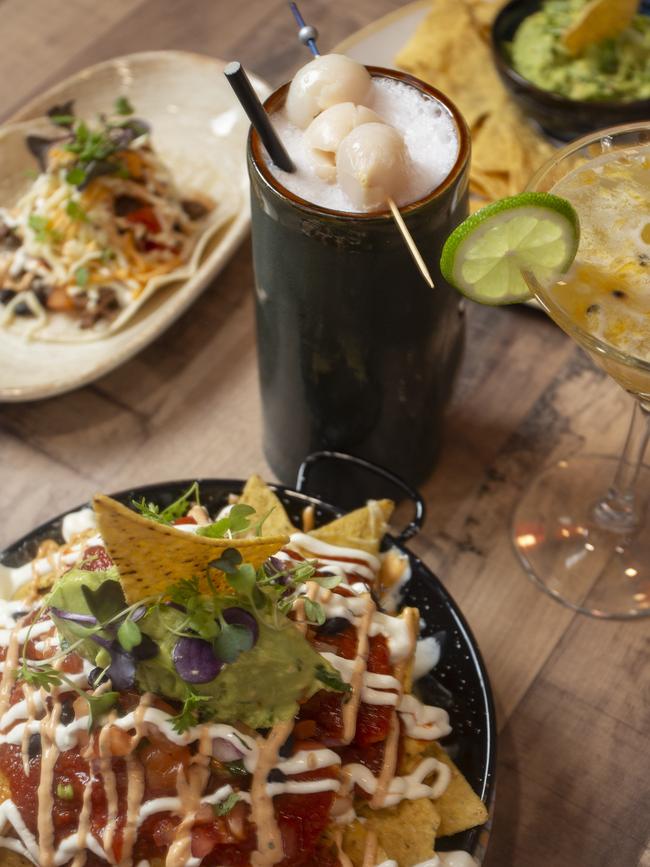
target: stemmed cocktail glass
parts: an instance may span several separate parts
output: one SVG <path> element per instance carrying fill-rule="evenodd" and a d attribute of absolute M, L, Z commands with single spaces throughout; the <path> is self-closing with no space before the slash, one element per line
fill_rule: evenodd
<path fill-rule="evenodd" d="M 650 122 L 608 129 L 576 141 L 559 151 L 532 179 L 529 190 L 552 191 L 570 200 L 578 212 L 583 230 L 575 266 L 553 284 L 543 285 L 527 274 L 526 281 L 545 310 L 635 401 L 632 420 L 621 458 L 598 455 L 568 456 L 536 477 L 517 506 L 513 518 L 513 541 L 518 555 L 529 575 L 546 591 L 570 607 L 595 616 L 626 618 L 650 615 L 650 524 L 646 508 L 650 485 L 650 469 L 642 464 L 650 431 Z"/>

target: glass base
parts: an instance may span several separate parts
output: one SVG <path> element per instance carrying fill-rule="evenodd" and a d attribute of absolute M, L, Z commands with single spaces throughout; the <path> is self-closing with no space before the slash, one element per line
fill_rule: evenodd
<path fill-rule="evenodd" d="M 588 455 L 559 461 L 536 477 L 526 491 L 515 509 L 512 526 L 514 547 L 529 577 L 543 590 L 562 603 L 578 611 L 595 617 L 624 619 L 650 615 L 650 523 L 647 509 L 634 529 L 617 531 L 600 526 L 595 519 L 595 506 L 606 494 L 608 485 L 614 478 L 618 462 L 614 457 Z M 637 489 L 642 497 L 650 490 L 650 467 L 641 466 Z"/>

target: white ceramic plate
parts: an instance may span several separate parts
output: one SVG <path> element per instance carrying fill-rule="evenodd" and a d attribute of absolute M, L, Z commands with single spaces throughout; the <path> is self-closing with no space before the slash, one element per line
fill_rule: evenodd
<path fill-rule="evenodd" d="M 346 38 L 332 49 L 365 64 L 395 68 L 394 60 L 396 55 L 413 34 L 417 27 L 426 16 L 431 6 L 429 0 L 417 0 L 393 12 L 388 14 Z"/>
<path fill-rule="evenodd" d="M 218 172 L 226 196 L 233 196 L 233 218 L 215 234 L 206 248 L 199 268 L 191 278 L 157 292 L 119 332 L 89 343 L 71 344 L 28 342 L 4 331 L 0 336 L 0 401 L 22 401 L 50 397 L 89 383 L 129 359 L 168 328 L 219 273 L 247 233 L 250 221 L 246 159 L 247 120 L 223 74 L 224 60 L 178 51 L 158 51 L 134 54 L 104 62 L 80 72 L 33 99 L 9 120 L 15 122 L 40 117 L 50 106 L 74 98 L 77 115 L 86 117 L 111 108 L 116 96 L 125 94 L 136 108 L 136 114 L 152 124 L 154 146 L 175 162 L 182 159 L 184 148 L 193 149 L 194 163 L 198 147 L 205 170 Z M 270 91 L 267 84 L 251 75 L 252 82 L 263 99 Z M 178 136 L 179 126 L 188 135 Z"/>

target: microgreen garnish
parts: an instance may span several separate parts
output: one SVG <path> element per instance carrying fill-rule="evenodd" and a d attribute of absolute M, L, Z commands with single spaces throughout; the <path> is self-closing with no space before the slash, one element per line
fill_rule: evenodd
<path fill-rule="evenodd" d="M 136 623 L 131 620 L 127 619 L 119 627 L 117 633 L 117 638 L 120 644 L 125 651 L 129 652 L 142 643 L 142 634 L 140 629 Z"/>
<path fill-rule="evenodd" d="M 317 679 L 330 689 L 340 692 L 350 692 L 351 688 L 349 684 L 345 683 L 341 678 L 338 672 L 328 669 L 324 666 L 318 666 L 315 673 Z"/>
<path fill-rule="evenodd" d="M 219 817 L 227 815 L 234 807 L 238 803 L 240 799 L 237 793 L 231 792 L 226 798 L 225 800 L 213 805 L 214 814 Z"/>
<path fill-rule="evenodd" d="M 251 517 L 256 513 L 254 508 L 245 504 L 237 504 L 232 506 L 227 514 L 212 524 L 200 527 L 196 534 L 210 538 L 218 538 L 233 537 L 241 533 L 248 532 L 251 528 Z"/>
<path fill-rule="evenodd" d="M 134 508 L 144 517 L 150 520 L 169 525 L 175 520 L 184 516 L 187 512 L 192 501 L 200 504 L 199 495 L 199 487 L 198 482 L 194 482 L 178 499 L 168 506 L 161 510 L 157 504 L 145 500 L 144 495 L 139 501 L 133 500 L 131 502 Z"/>
<path fill-rule="evenodd" d="M 254 643 L 254 638 L 251 632 L 242 625 L 224 623 L 219 633 L 213 641 L 213 647 L 217 657 L 226 663 L 234 662 L 241 653 L 250 650 Z"/>
<path fill-rule="evenodd" d="M 124 96 L 119 96 L 115 101 L 114 106 L 116 114 L 123 115 L 129 115 L 134 113 L 134 109 L 128 99 Z"/>
<path fill-rule="evenodd" d="M 121 584 L 116 580 L 103 580 L 95 590 L 84 584 L 81 588 L 85 603 L 92 614 L 100 624 L 108 621 L 122 613 L 127 606 Z"/>
<path fill-rule="evenodd" d="M 203 703 L 209 701 L 209 697 L 200 695 L 194 691 L 191 687 L 187 686 L 187 693 L 181 711 L 170 720 L 173 728 L 178 734 L 182 734 L 193 726 L 201 723 L 201 711 L 204 710 Z"/>
<path fill-rule="evenodd" d="M 77 201 L 71 199 L 66 203 L 65 210 L 67 215 L 73 220 L 81 222 L 88 222 L 88 216 L 86 212 Z"/>
<path fill-rule="evenodd" d="M 89 708 L 88 730 L 90 731 L 99 721 L 115 704 L 119 697 L 118 691 L 104 692 L 98 695 L 91 694 L 81 689 L 68 677 L 62 672 L 49 664 L 38 664 L 34 662 L 29 663 L 24 656 L 19 673 L 19 678 L 34 687 L 42 689 L 50 693 L 53 687 L 66 687 L 87 701 Z"/>
<path fill-rule="evenodd" d="M 246 768 L 244 764 L 243 759 L 239 759 L 234 761 L 226 762 L 224 764 L 227 769 L 232 776 L 241 776 L 239 777 L 249 776 L 250 772 Z"/>
<path fill-rule="evenodd" d="M 75 270 L 74 275 L 76 284 L 80 287 L 83 288 L 87 286 L 89 279 L 89 271 L 87 267 L 81 266 Z"/>
<path fill-rule="evenodd" d="M 66 137 L 60 140 L 60 147 L 75 157 L 72 165 L 66 170 L 65 177 L 67 183 L 82 189 L 93 179 L 102 175 L 115 175 L 128 177 L 128 171 L 120 157 L 121 153 L 128 149 L 135 140 L 148 133 L 149 127 L 145 122 L 132 117 L 134 109 L 126 97 L 120 96 L 115 101 L 112 119 L 100 114 L 97 125 L 92 128 L 84 121 L 75 117 L 72 102 L 52 107 L 48 113 L 50 120 L 54 125 L 67 131 Z"/>

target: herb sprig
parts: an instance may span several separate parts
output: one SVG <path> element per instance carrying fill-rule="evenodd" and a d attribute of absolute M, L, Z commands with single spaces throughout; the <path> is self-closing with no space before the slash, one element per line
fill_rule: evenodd
<path fill-rule="evenodd" d="M 180 497 L 162 510 L 155 502 L 147 501 L 143 495 L 140 500 L 132 500 L 131 502 L 134 508 L 144 517 L 148 519 L 162 524 L 171 525 L 175 520 L 184 516 L 193 501 L 200 505 L 199 483 L 195 481 Z"/>

